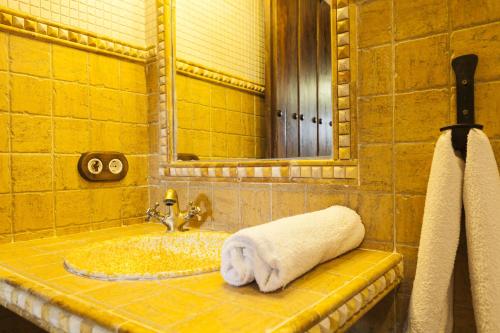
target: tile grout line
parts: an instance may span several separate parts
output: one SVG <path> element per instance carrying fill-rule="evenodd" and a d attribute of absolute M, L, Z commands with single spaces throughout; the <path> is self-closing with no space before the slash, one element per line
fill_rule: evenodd
<path fill-rule="evenodd" d="M 8 112 L 9 118 L 9 146 L 8 150 L 9 156 L 8 161 L 9 165 L 8 166 L 10 182 L 9 187 L 10 191 L 9 195 L 10 199 L 10 209 L 9 213 L 10 217 L 10 241 L 14 243 L 14 212 L 15 208 L 14 203 L 14 191 L 13 186 L 12 175 L 13 167 L 12 169 L 13 156 L 12 152 L 13 148 L 13 137 L 12 106 L 12 102 L 11 93 L 12 89 L 11 70 L 11 34 L 6 34 L 7 39 L 8 67 L 7 72 L 8 86 L 9 108 Z"/>
<path fill-rule="evenodd" d="M 56 180 L 55 165 L 55 153 L 56 149 L 55 144 L 55 139 L 56 133 L 55 128 L 54 107 L 54 65 L 53 44 L 49 42 L 49 51 L 50 73 L 50 84 L 51 88 L 50 101 L 51 133 L 51 140 L 52 148 L 51 152 L 52 170 L 51 169 L 52 177 L 52 183 L 51 181 L 52 189 L 52 199 L 53 209 L 52 213 L 53 223 L 53 236 L 57 235 L 56 229 L 57 227 L 57 223 L 56 219 L 57 215 L 56 207 L 57 203 L 56 196 L 56 188 L 55 184 Z"/>
<path fill-rule="evenodd" d="M 393 252 L 397 252 L 397 211 L 396 204 L 397 206 L 396 193 L 396 181 L 397 177 L 396 172 L 396 152 L 395 148 L 396 140 L 396 104 L 396 54 L 395 31 L 396 26 L 395 21 L 395 0 L 391 0 L 391 49 L 392 57 L 391 62 L 392 80 L 391 95 L 392 123 L 391 133 L 392 139 L 391 155 L 392 161 L 391 160 L 392 176 L 392 190 L 393 234 Z M 398 308 L 397 307 L 395 293 L 393 299 L 395 306 L 392 307 L 392 312 L 394 317 L 393 324 L 393 332 L 396 333 L 397 327 Z"/>
<path fill-rule="evenodd" d="M 392 196 L 393 230 L 393 251 L 396 251 L 397 247 L 397 220 L 396 213 L 397 215 L 396 202 L 396 181 L 397 177 L 396 172 L 396 156 L 395 149 L 396 141 L 395 136 L 396 132 L 395 128 L 396 124 L 395 118 L 396 106 L 396 94 L 395 96 L 396 88 L 396 45 L 394 40 L 395 38 L 395 0 L 391 0 L 391 51 L 392 55 L 391 64 L 392 79 L 391 96 L 392 123 L 391 126 L 391 149 L 391 154 L 392 162 L 391 160 L 392 178 Z"/>

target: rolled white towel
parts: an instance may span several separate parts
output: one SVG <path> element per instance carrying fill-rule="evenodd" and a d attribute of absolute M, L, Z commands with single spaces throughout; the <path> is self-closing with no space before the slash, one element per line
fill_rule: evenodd
<path fill-rule="evenodd" d="M 363 240 L 365 229 L 358 214 L 349 208 L 341 206 L 333 206 L 323 210 L 280 219 L 272 222 L 240 230 L 228 238 L 223 245 L 222 251 L 221 274 L 226 282 L 235 286 L 241 286 L 256 280 L 261 291 L 266 292 L 277 290 L 321 263 L 327 261 L 359 246 Z"/>

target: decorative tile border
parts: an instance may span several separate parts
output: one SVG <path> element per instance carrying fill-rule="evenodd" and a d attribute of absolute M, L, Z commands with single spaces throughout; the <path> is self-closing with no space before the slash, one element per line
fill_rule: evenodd
<path fill-rule="evenodd" d="M 354 296 L 348 301 L 330 314 L 324 319 L 310 330 L 309 333 L 314 331 L 325 332 L 345 332 L 361 317 L 367 312 L 385 296 L 397 285 L 399 284 L 403 277 L 403 264 L 401 261 L 398 265 L 387 272 L 381 277 L 365 288 L 359 293 Z"/>
<path fill-rule="evenodd" d="M 229 74 L 218 71 L 190 62 L 176 58 L 176 69 L 177 73 L 180 73 L 200 79 L 225 85 L 238 89 L 252 92 L 260 95 L 264 95 L 265 88 L 264 86 L 236 77 Z"/>
<path fill-rule="evenodd" d="M 155 56 L 155 47 L 143 47 L 132 45 L 128 43 L 116 40 L 90 32 L 81 30 L 77 28 L 63 25 L 46 20 L 23 13 L 17 12 L 7 8 L 0 6 L 0 30 L 10 31 L 35 38 L 43 39 L 65 45 L 94 52 L 108 54 L 128 59 L 133 61 L 144 62 Z"/>
<path fill-rule="evenodd" d="M 58 306 L 54 303 L 33 293 L 32 292 L 10 284 L 4 281 L 0 281 L 0 304 L 17 314 L 27 319 L 39 327 L 47 331 L 77 332 L 109 333 L 114 332 L 95 323 L 88 319 L 73 313 L 69 312 Z"/>
<path fill-rule="evenodd" d="M 308 165 L 303 163 L 308 161 L 306 159 L 299 164 L 295 164 L 292 160 L 288 165 L 281 161 L 236 162 L 231 165 L 222 163 L 216 164 L 216 162 L 204 163 L 199 163 L 195 166 L 189 164 L 189 162 L 177 163 L 168 168 L 168 173 L 163 176 L 180 177 L 217 178 L 234 178 L 240 180 L 250 177 L 253 181 L 264 180 L 287 180 L 291 181 L 310 180 L 354 180 L 358 178 L 358 169 L 357 165 L 345 165 L 345 163 L 333 163 L 333 161 L 316 161 L 320 163 Z M 279 165 L 271 165 L 275 163 Z"/>
<path fill-rule="evenodd" d="M 336 96 L 337 125 L 335 129 L 337 136 L 334 158 L 341 160 L 348 160 L 352 158 L 352 153 L 351 149 L 352 145 L 351 116 L 351 110 L 353 110 L 351 91 L 351 68 L 352 64 L 351 57 L 351 53 L 355 53 L 351 48 L 351 22 L 354 18 L 350 18 L 349 4 L 349 0 L 337 0 L 336 21 L 336 50 L 335 61 L 337 68 L 337 78 L 336 82 L 337 88 L 333 95 Z"/>
<path fill-rule="evenodd" d="M 187 178 L 191 180 L 222 179 L 245 180 L 273 182 L 292 182 L 296 181 L 313 182 L 335 182 L 355 184 L 359 178 L 355 147 L 355 131 L 354 120 L 355 100 L 353 92 L 355 72 L 351 62 L 355 55 L 355 39 L 350 37 L 355 35 L 355 11 L 348 0 L 336 0 L 333 5 L 331 16 L 332 31 L 334 28 L 336 33 L 332 35 L 332 56 L 332 65 L 336 69 L 332 86 L 332 95 L 337 100 L 333 107 L 334 119 L 334 140 L 333 159 L 313 160 L 252 160 L 235 162 L 231 161 L 208 161 L 184 162 L 174 160 L 174 116 L 175 102 L 171 93 L 173 72 L 181 67 L 183 73 L 196 71 L 200 77 L 208 78 L 209 73 L 203 74 L 205 69 L 174 58 L 174 38 L 171 23 L 175 25 L 174 0 L 157 0 L 158 30 L 158 48 L 160 107 L 159 115 L 160 127 L 160 176 L 180 178 Z"/>

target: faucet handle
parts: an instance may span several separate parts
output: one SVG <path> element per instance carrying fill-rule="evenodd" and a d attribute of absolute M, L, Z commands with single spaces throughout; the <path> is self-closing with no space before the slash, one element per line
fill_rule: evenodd
<path fill-rule="evenodd" d="M 159 214 L 158 208 L 160 203 L 156 202 L 154 207 L 152 208 L 148 208 L 146 212 L 146 214 L 145 221 L 148 222 L 152 219 L 151 218 Z"/>
<path fill-rule="evenodd" d="M 201 219 L 201 215 L 200 217 L 201 209 L 200 207 L 195 205 L 194 202 L 190 201 L 188 205 L 188 214 L 192 217 L 196 216 L 199 222 Z"/>

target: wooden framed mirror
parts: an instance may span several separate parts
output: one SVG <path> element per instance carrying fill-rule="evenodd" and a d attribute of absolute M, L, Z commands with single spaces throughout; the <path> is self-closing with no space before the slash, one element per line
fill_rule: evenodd
<path fill-rule="evenodd" d="M 161 144 L 166 155 L 161 167 L 163 174 L 174 177 L 229 178 L 257 178 L 278 181 L 316 179 L 355 183 L 358 177 L 355 143 L 355 122 L 353 89 L 355 82 L 355 74 L 350 65 L 353 44 L 349 37 L 355 11 L 350 11 L 348 1 L 302 0 L 289 1 L 279 0 L 251 0 L 252 8 L 263 16 L 264 22 L 260 39 L 264 39 L 264 72 L 259 81 L 235 74 L 229 69 L 215 69 L 216 57 L 206 53 L 211 60 L 201 65 L 200 56 L 189 58 L 186 49 L 196 44 L 187 38 L 185 32 L 195 30 L 177 22 L 188 15 L 199 17 L 193 10 L 180 9 L 181 0 L 168 0 L 159 3 L 159 18 L 160 109 L 166 123 Z M 194 5 L 208 21 L 218 21 L 201 2 L 182 1 L 182 6 Z M 223 89 L 227 109 L 223 108 L 218 99 Z M 235 133 L 234 123 L 240 123 L 245 133 Z M 213 130 L 225 122 L 227 132 Z M 227 135 L 221 149 L 216 139 Z M 214 27 L 232 28 L 226 21 Z M 208 150 L 227 152 L 222 154 L 203 153 Z M 185 33 L 180 43 L 177 28 Z M 240 136 L 239 145 L 228 139 Z M 188 156 L 189 161 L 179 160 L 178 156 Z M 209 31 L 214 30 L 206 24 L 201 27 Z M 186 117 L 191 124 L 192 128 L 186 128 Z M 187 145 L 182 136 L 192 139 Z M 302 36 L 294 45 L 294 36 Z M 233 156 L 229 149 L 240 153 Z M 251 73 L 247 68 L 242 73 Z M 246 147 L 242 142 L 251 142 Z M 204 111 L 206 116 L 199 117 Z"/>

